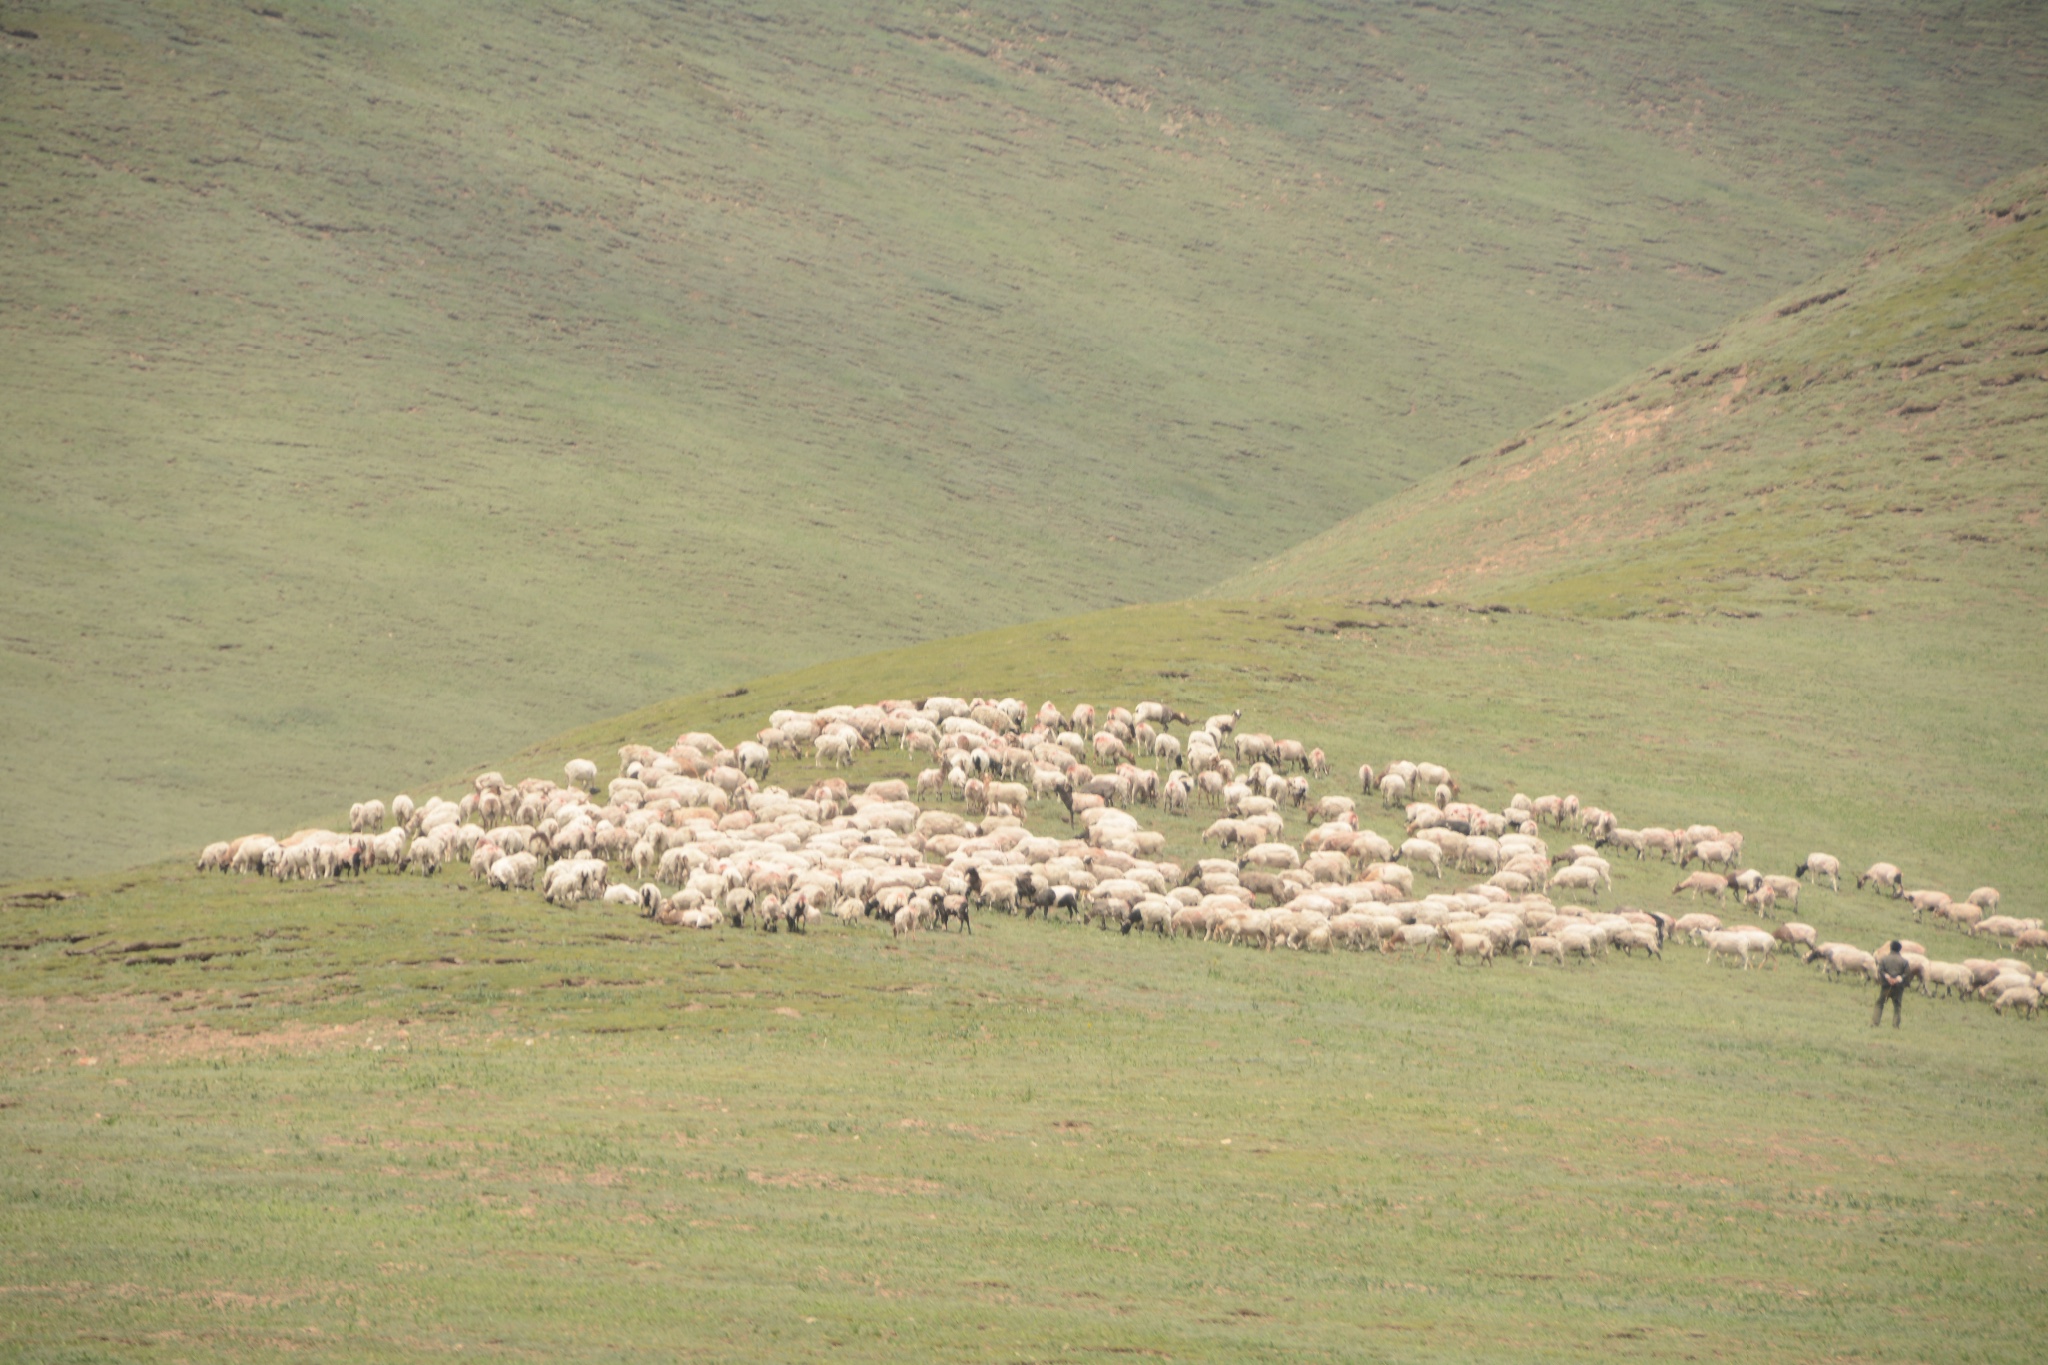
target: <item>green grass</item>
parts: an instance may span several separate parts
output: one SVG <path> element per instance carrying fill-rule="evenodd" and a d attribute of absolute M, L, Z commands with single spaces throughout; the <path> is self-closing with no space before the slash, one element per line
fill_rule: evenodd
<path fill-rule="evenodd" d="M 670 742 L 684 730 L 707 727 L 731 743 L 756 731 L 774 709 L 940 693 L 1046 700 L 1161 698 L 1198 717 L 1237 705 L 1272 731 L 1321 744 L 1340 773 L 1400 756 L 1437 759 L 1463 774 L 1472 798 L 1504 806 L 1513 792 L 1573 791 L 1638 825 L 1707 822 L 1745 830 L 1756 865 L 1786 871 L 1816 848 L 1852 861 L 1894 860 L 1915 878 L 1963 892 L 1989 881 L 2037 908 L 2044 864 L 2026 832 L 2048 819 L 2048 802 L 2034 776 L 2048 763 L 2048 695 L 2029 683 L 2039 667 L 2039 641 L 1994 619 L 1969 615 L 1850 618 L 1833 615 L 1579 620 L 1459 609 L 1200 600 L 1117 610 L 968 636 L 757 679 L 739 696 L 711 692 L 677 699 L 554 738 L 488 765 L 512 775 L 555 775 L 568 757 L 589 756 L 612 772 L 622 742 Z M 916 766 L 884 754 L 868 772 L 909 775 Z M 801 786 L 817 774 L 802 764 L 776 777 Z M 249 832 L 220 826 L 209 839 Z"/>
<path fill-rule="evenodd" d="M 1308 7 L 814 15 L 426 8 L 398 15 L 279 3 L 276 16 L 190 5 L 22 13 L 0 52 L 5 523 L 3 882 L 0 946 L 0 1353 L 18 1359 L 672 1359 L 2033 1359 L 2043 1332 L 2040 1024 L 1914 997 L 1902 1032 L 1867 1029 L 1868 995 L 1801 970 L 1711 971 L 1694 951 L 1571 971 L 1233 950 L 990 918 L 973 937 L 672 932 L 622 912 L 393 877 L 333 888 L 202 877 L 143 856 L 257 829 L 338 822 L 349 799 L 456 787 L 484 766 L 521 776 L 701 726 L 736 740 L 778 707 L 947 692 L 1223 709 L 1327 747 L 1339 774 L 1398 755 L 1447 761 L 1478 800 L 1569 790 L 1634 822 L 1741 827 L 1755 865 L 1781 871 L 1815 848 L 2039 915 L 2048 712 L 2040 645 L 2038 383 L 1984 384 L 2032 362 L 2042 218 L 1986 214 L 2033 201 L 2038 173 L 1882 247 L 1883 237 L 2034 154 L 2041 29 L 2032 8 L 1726 10 L 1328 13 Z M 1201 587 L 1526 424 L 1529 445 L 1466 463 L 1381 509 L 1397 532 L 1339 531 L 1200 600 L 1016 620 Z M 1807 890 L 1801 918 L 1863 945 L 1907 930 L 1950 959 L 1982 950 L 1877 898 Z M 1628 369 L 1775 295 L 1709 339 L 1748 382 L 1656 371 L 1583 402 Z M 1667 394 L 1666 434 L 1588 466 L 1571 428 L 1613 431 Z M 1669 869 L 1621 864 L 1612 903 L 1671 906 Z M 1832 261 L 1868 248 L 1841 298 L 1778 317 Z M 1207 817 L 1162 822 L 1182 858 Z M 1559 456 L 1508 500 L 1500 476 Z M 908 772 L 883 752 L 852 776 Z"/>
<path fill-rule="evenodd" d="M 0 990 L 7 1083 L 0 1202 L 11 1273 L 0 1345 L 13 1359 L 513 1359 L 1077 1359 L 1103 1352 L 1224 1360 L 1249 1358 L 2028 1359 L 2039 1338 L 2042 1089 L 2038 1028 L 1974 1006 L 1909 999 L 1905 1030 L 1870 1031 L 1864 989 L 1827 985 L 1790 961 L 1750 974 L 1706 967 L 1695 950 L 1568 971 L 1229 949 L 995 918 L 970 938 L 829 927 L 802 938 L 660 930 L 628 913 L 393 879 L 320 890 L 169 874 L 9 914 Z M 1827 932 L 1873 941 L 1899 923 L 1889 903 L 1810 892 L 1804 913 Z M 1623 894 L 1645 900 L 1667 889 L 1669 873 L 1622 867 Z"/>
<path fill-rule="evenodd" d="M 1710 971 L 1694 951 L 1573 971 L 1243 951 L 987 917 L 972 938 L 827 928 L 805 938 L 661 930 L 628 913 L 390 877 L 334 889 L 209 877 L 162 865 L 70 885 L 72 900 L 8 902 L 1 959 L 0 1241 L 17 1251 L 1 1349 L 25 1359 L 334 1357 L 805 1358 L 1069 1359 L 1129 1350 L 1173 1357 L 2028 1359 L 2039 1336 L 2040 1028 L 1970 1005 L 1909 999 L 1906 1030 L 1870 1032 L 1865 989 L 1827 985 L 1787 959 L 1770 972 Z M 1477 799 L 1569 789 L 1637 821 L 1742 827 L 1756 865 L 1783 870 L 1813 848 L 1901 862 L 1915 885 L 2001 885 L 2015 914 L 2039 914 L 2044 720 L 2028 641 L 1976 616 L 1921 623 L 1824 615 L 1586 620 L 1428 608 L 1205 601 L 1111 611 L 856 658 L 670 702 L 540 744 L 497 765 L 514 777 L 701 725 L 737 738 L 778 706 L 943 690 L 1245 708 L 1247 723 L 1323 743 L 1339 770 L 1404 753 L 1451 762 Z M 1873 896 L 1807 890 L 1798 914 L 1828 935 L 1870 945 L 1904 930 L 1953 960 L 1982 950 Z M 1669 868 L 1621 863 L 1612 904 L 1671 905 Z M 1176 856 L 1193 854 L 1201 819 L 1163 821 Z M 862 760 L 856 780 L 911 768 L 887 751 Z M 772 779 L 800 787 L 815 771 L 798 762 Z"/>
<path fill-rule="evenodd" d="M 1346 14 L 1311 5 L 977 10 L 668 11 L 655 8 L 179 4 L 17 8 L 0 43 L 0 372 L 10 399 L 0 447 L 4 826 L 0 876 L 125 863 L 286 806 L 431 776 L 647 698 L 981 626 L 1196 591 L 1583 394 L 2036 156 L 2042 29 L 2024 2 L 1931 19 L 1920 6 L 1689 7 L 1646 19 L 1631 5 Z M 128 781 L 156 793 L 79 851 L 37 811 Z"/>
<path fill-rule="evenodd" d="M 1716 610 L 1929 616 L 1965 611 L 2037 635 L 2048 542 L 2043 526 L 2048 383 L 2048 168 L 2035 168 L 1813 281 L 1627 380 L 1539 422 L 1489 455 L 1476 455 L 1212 591 L 1225 596 L 1431 594 L 1581 615 L 1692 614 Z"/>

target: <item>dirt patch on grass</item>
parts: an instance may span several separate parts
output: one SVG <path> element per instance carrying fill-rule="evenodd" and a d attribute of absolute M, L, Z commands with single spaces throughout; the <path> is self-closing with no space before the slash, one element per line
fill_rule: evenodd
<path fill-rule="evenodd" d="M 248 1034 L 201 1024 L 167 1026 L 158 1032 L 115 1045 L 111 1050 L 119 1064 L 125 1066 L 210 1059 L 238 1055 L 308 1055 L 362 1046 L 376 1027 L 367 1023 L 310 1025 L 293 1022 L 274 1030 Z"/>
<path fill-rule="evenodd" d="M 897 1197 L 909 1195 L 935 1195 L 945 1193 L 946 1187 L 938 1182 L 914 1177 L 883 1177 L 861 1174 L 842 1176 L 825 1172 L 802 1170 L 775 1172 L 749 1170 L 746 1177 L 751 1183 L 772 1188 L 862 1193 Z"/>
<path fill-rule="evenodd" d="M 0 1025 L 66 1034 L 70 1050 L 93 1059 L 92 1064 L 130 1066 L 209 1060 L 229 1056 L 311 1055 L 361 1047 L 387 1040 L 394 1044 L 410 1041 L 419 1027 L 400 1027 L 387 1020 L 324 1024 L 285 1020 L 273 1027 L 234 1029 L 192 1017 L 195 1009 L 221 1010 L 254 1002 L 218 993 L 183 993 L 166 996 L 34 997 L 0 1013 Z"/>

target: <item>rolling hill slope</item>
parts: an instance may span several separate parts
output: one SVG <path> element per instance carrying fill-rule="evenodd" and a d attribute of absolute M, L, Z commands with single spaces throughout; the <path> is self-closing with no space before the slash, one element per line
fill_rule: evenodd
<path fill-rule="evenodd" d="M 365 784 L 416 780 L 648 696 L 978 625 L 1194 590 L 1632 366 L 2032 155 L 2042 54 L 2037 10 L 2006 4 L 1932 23 L 1913 6 L 1682 11 L 1646 24 L 1630 6 L 1530 9 L 1520 25 L 1485 10 L 1163 7 L 1081 18 L 1047 6 L 971 12 L 434 6 L 390 12 L 279 2 L 16 9 L 0 42 L 1 373 L 11 397 L 0 457 L 6 825 L 0 875 L 50 866 L 66 844 L 54 801 L 109 781 L 147 785 L 105 858 L 122 861 L 303 801 L 308 813 Z"/>
<path fill-rule="evenodd" d="M 1482 802 L 1518 789 L 1573 790 L 1642 824 L 1718 823 L 1747 829 L 1757 865 L 1791 865 L 1816 846 L 1861 863 L 1889 857 L 1929 884 L 1999 882 L 2033 905 L 2048 871 L 2035 842 L 2011 836 L 2048 818 L 2037 774 L 2048 761 L 2048 650 L 2042 637 L 2044 423 L 2048 423 L 2048 167 L 2012 178 L 1708 337 L 1676 358 L 1537 425 L 1508 449 L 1473 458 L 1204 597 L 1020 625 L 756 679 L 745 689 L 683 697 L 574 731 L 506 759 L 507 772 L 555 772 L 563 760 L 699 728 L 746 735 L 774 709 L 937 692 L 1073 700 L 1163 697 L 1195 715 L 1239 705 L 1275 728 L 1316 736 L 1340 768 L 1405 753 L 1449 762 Z"/>
<path fill-rule="evenodd" d="M 1745 317 L 1590 400 L 1578 403 L 1214 590 L 1220 595 L 1443 596 L 1597 615 L 1803 608 L 1849 613 L 1994 613 L 2038 635 L 2048 563 L 2048 213 L 2048 166 L 2017 177 Z"/>

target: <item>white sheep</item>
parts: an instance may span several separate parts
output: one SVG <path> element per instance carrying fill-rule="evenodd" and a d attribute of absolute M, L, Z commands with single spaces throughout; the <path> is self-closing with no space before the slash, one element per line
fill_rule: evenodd
<path fill-rule="evenodd" d="M 2027 1019 L 2035 1018 L 2041 999 L 2040 993 L 2032 984 L 2012 986 L 2002 991 L 1993 1002 L 1995 1012 L 2001 1015 L 2007 1006 L 2014 1007 L 2017 1014 L 2023 1012 Z"/>
<path fill-rule="evenodd" d="M 1678 895 L 1690 892 L 1693 900 L 1697 901 L 1702 893 L 1710 894 L 1717 900 L 1724 899 L 1729 887 L 1728 879 L 1718 874 L 1702 871 L 1697 871 L 1690 874 L 1672 889 L 1671 894 Z"/>
<path fill-rule="evenodd" d="M 1427 839 L 1413 838 L 1403 842 L 1399 850 L 1400 861 L 1411 863 L 1424 862 L 1429 864 L 1435 877 L 1442 878 L 1442 848 L 1436 843 Z"/>
<path fill-rule="evenodd" d="M 1749 933 L 1732 930 L 1708 931 L 1699 936 L 1706 948 L 1710 965 L 1719 958 L 1739 959 L 1744 970 L 1748 970 L 1757 945 Z"/>
<path fill-rule="evenodd" d="M 1946 917 L 1952 900 L 1949 894 L 1941 890 L 1925 889 L 1905 892 L 1903 897 L 1913 908 L 1916 921 L 1920 920 L 1925 913 L 1933 912 L 1939 918 Z"/>
<path fill-rule="evenodd" d="M 532 890 L 539 867 L 539 861 L 532 853 L 521 851 L 501 857 L 493 862 L 487 872 L 489 884 L 499 890 Z"/>
<path fill-rule="evenodd" d="M 1811 963 L 1818 961 L 1822 963 L 1824 974 L 1834 977 L 1850 973 L 1862 975 L 1873 982 L 1879 979 L 1875 956 L 1863 950 L 1843 943 L 1822 943 L 1806 955 L 1806 962 Z"/>
<path fill-rule="evenodd" d="M 1597 899 L 1600 891 L 1600 873 L 1595 869 L 1576 864 L 1556 870 L 1550 877 L 1549 884 L 1553 889 L 1586 892 L 1592 899 Z"/>
<path fill-rule="evenodd" d="M 1457 929 L 1450 929 L 1445 932 L 1445 939 L 1455 962 L 1471 956 L 1484 965 L 1492 966 L 1495 954 L 1495 946 L 1493 938 L 1483 933 L 1461 931 Z"/>
<path fill-rule="evenodd" d="M 1922 969 L 1922 993 L 1931 996 L 1935 987 L 1939 987 L 1945 996 L 1967 996 L 1976 986 L 1974 973 L 1967 967 L 1961 964 L 1929 959 Z"/>
<path fill-rule="evenodd" d="M 1817 880 L 1824 877 L 1828 880 L 1831 890 L 1838 892 L 1841 866 L 1838 858 L 1822 852 L 1809 853 L 1795 870 L 1794 877 L 1802 879 L 1811 872 Z"/>
<path fill-rule="evenodd" d="M 423 836 L 413 841 L 404 856 L 403 867 L 430 877 L 438 871 L 445 858 L 446 846 L 437 838 Z"/>

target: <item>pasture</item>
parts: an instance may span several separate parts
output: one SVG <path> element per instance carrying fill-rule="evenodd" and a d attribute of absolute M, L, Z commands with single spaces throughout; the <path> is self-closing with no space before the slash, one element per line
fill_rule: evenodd
<path fill-rule="evenodd" d="M 972 937 L 826 925 L 806 936 L 665 930 L 614 906 L 554 910 L 534 899 L 390 877 L 319 888 L 168 874 L 84 884 L 73 901 L 7 909 L 0 1228 L 11 1251 L 3 1350 L 17 1359 L 928 1359 L 1245 1358 L 2028 1359 L 2039 1349 L 2044 1028 L 1974 1006 L 1909 997 L 1904 1030 L 1868 1029 L 1869 989 L 1824 983 L 1790 959 L 1754 972 L 1706 967 L 1696 949 L 1567 969 L 1245 950 L 989 916 Z M 1808 892 L 1807 918 L 1862 943 L 1899 923 L 1889 902 Z M 1652 899 L 1668 876 L 1620 868 L 1625 893 Z"/>
<path fill-rule="evenodd" d="M 453 875 L 287 885 L 158 867 L 70 884 L 71 899 L 9 901 L 0 978 L 8 1082 L 5 1238 L 19 1253 L 6 1341 L 23 1358 L 506 1357 L 1080 1359 L 1108 1353 L 1191 1360 L 1266 1356 L 2025 1359 L 2039 1336 L 2042 1077 L 2040 1023 L 1912 995 L 1903 1031 L 1868 1028 L 1869 988 L 1828 983 L 1790 957 L 1746 974 L 1673 943 L 1664 960 L 1461 967 L 1436 956 L 1268 952 L 985 914 L 972 936 L 821 925 L 806 936 L 660 928 L 627 909 L 480 891 Z M 1777 871 L 1884 793 L 1834 787 L 1828 748 L 1802 806 L 1764 770 L 1681 757 L 1605 799 L 1638 821 L 1657 792 L 1690 816 L 1745 828 L 1755 863 Z M 1399 638 L 1421 659 L 1490 631 L 1510 670 L 1557 622 L 1401 608 L 1376 631 L 1203 604 L 1171 621 L 1186 650 L 1205 624 L 1372 694 L 1392 688 L 1357 662 Z M 1171 635 L 1130 610 L 956 642 L 954 656 L 994 674 L 1067 646 L 1101 666 L 1107 634 L 1166 653 Z M 1983 950 L 1877 896 L 1806 888 L 1798 917 L 1865 947 L 1904 930 L 1951 959 Z M 611 724 L 640 740 L 703 724 L 736 739 L 774 707 L 833 685 L 825 669 Z M 1950 846 L 1946 826 L 1907 821 L 1882 846 L 1921 882 L 2025 875 L 1983 836 Z M 1513 739 L 1507 712 L 1490 734 L 1321 732 L 1337 766 Z M 839 697 L 877 697 L 930 663 L 915 650 L 842 665 Z M 1617 860 L 1615 903 L 1672 909 L 1670 867 Z M 1575 759 L 1601 773 L 1601 740 L 1566 732 L 1513 764 L 1517 778 Z M 561 752 L 607 757 L 594 730 L 504 764 L 509 777 L 557 769 Z M 1509 774 L 1498 753 L 1463 767 L 1468 794 L 1501 803 Z M 1719 686 L 1662 714 L 1672 731 L 1716 720 Z M 1184 858 L 1208 816 L 1151 816 Z M 861 759 L 856 780 L 916 766 L 888 750 Z M 1634 685 L 1610 667 L 1552 685 L 1585 701 L 1590 679 Z M 1745 676 L 1716 676 L 1748 708 L 1773 706 Z M 1713 632 L 1754 623 L 1701 626 L 1700 659 L 1730 657 Z M 820 769 L 784 760 L 770 779 L 799 787 Z M 1930 726 L 1909 759 L 1931 761 L 1947 734 Z M 1455 714 L 1440 701 L 1405 722 L 1434 729 Z"/>
<path fill-rule="evenodd" d="M 1 371 L 10 399 L 0 450 L 0 734 L 0 879 L 73 868 L 77 854 L 21 793 L 132 778 L 158 790 L 103 841 L 97 871 L 164 856 L 212 829 L 373 784 L 412 784 L 647 699 L 973 628 L 1195 592 L 1587 393 L 2038 155 L 2039 12 L 2023 0 L 1934 17 L 1920 5 L 1721 7 L 1644 16 L 1630 4 L 1531 7 L 1522 23 L 1477 8 L 1240 6 L 804 9 L 765 20 L 750 7 L 412 5 L 87 1 L 19 11 L 0 35 Z"/>
<path fill-rule="evenodd" d="M 822 921 L 806 934 L 667 928 L 627 908 L 482 889 L 464 869 L 313 883 L 199 874 L 164 851 L 264 829 L 343 827 L 351 799 L 460 794 L 487 768 L 518 780 L 699 728 L 745 740 L 776 710 L 939 693 L 1216 711 L 1329 750 L 1328 794 L 1395 756 L 1447 763 L 1476 803 L 1571 791 L 1636 827 L 1710 822 L 1746 833 L 1742 863 L 1783 874 L 1814 849 L 2041 917 L 2048 694 L 2040 685 L 2040 171 L 2015 176 L 1886 245 L 1883 238 L 2038 153 L 2039 15 L 2030 7 L 1634 11 L 1255 8 L 768 13 L 627 6 L 473 10 L 87 2 L 0 27 L 9 421 L 0 455 L 0 562 L 13 589 L 0 635 L 0 1355 L 21 1360 L 1257 1359 L 2031 1360 L 2042 1354 L 2044 1021 L 1911 994 L 1902 1031 L 1868 1027 L 1872 987 L 1826 980 L 1788 952 L 1750 972 L 1674 940 L 1661 958 L 1467 965 L 1430 953 L 1272 951 L 982 912 L 971 936 Z M 1880 896 L 1805 885 L 1793 917 L 1862 948 L 1903 933 L 1945 960 L 2004 953 Z M 1616 854 L 1600 904 L 1683 913 L 1672 868 Z M 1215 811 L 1138 812 L 1186 862 Z M 911 777 L 930 760 L 885 748 L 841 776 Z M 780 757 L 766 781 L 799 790 L 831 769 Z"/>

